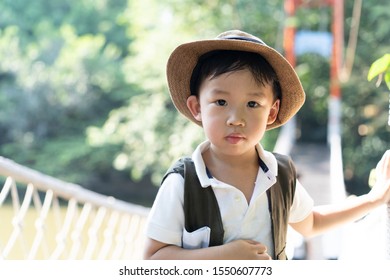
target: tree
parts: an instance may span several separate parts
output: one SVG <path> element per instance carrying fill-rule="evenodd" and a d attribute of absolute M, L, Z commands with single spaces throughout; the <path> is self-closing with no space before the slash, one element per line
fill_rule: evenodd
<path fill-rule="evenodd" d="M 107 117 L 110 110 L 123 104 L 134 87 L 125 81 L 124 76 L 118 64 L 127 53 L 127 47 L 131 39 L 125 36 L 118 41 L 119 35 L 124 33 L 123 25 L 110 23 L 103 25 L 107 20 L 121 17 L 117 13 L 127 2 L 118 1 L 105 10 L 87 2 L 62 3 L 64 1 L 37 1 L 33 3 L 26 1 L 13 1 L 0 4 L 0 9 L 3 15 L 0 19 L 0 89 L 1 93 L 0 106 L 1 111 L 0 126 L 0 148 L 1 154 L 21 163 L 57 177 L 78 183 L 85 184 L 98 173 L 112 169 L 111 161 L 117 149 L 113 146 L 108 146 L 103 151 L 90 146 L 85 137 L 85 131 L 88 126 L 102 124 Z M 92 13 L 89 17 L 79 17 L 81 11 Z M 99 5 L 107 5 L 102 0 Z M 92 22 L 88 22 L 86 18 L 90 18 Z M 101 161 L 103 157 L 109 161 Z"/>

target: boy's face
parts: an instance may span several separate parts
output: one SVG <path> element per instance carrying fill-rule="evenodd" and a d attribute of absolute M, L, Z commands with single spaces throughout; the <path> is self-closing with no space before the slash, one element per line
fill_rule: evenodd
<path fill-rule="evenodd" d="M 278 113 L 280 101 L 274 100 L 272 86 L 268 84 L 264 86 L 255 82 L 252 74 L 248 69 L 226 73 L 211 79 L 209 78 L 204 80 L 199 89 L 199 97 L 191 96 L 187 99 L 187 104 L 195 119 L 201 122 L 206 135 L 211 143 L 211 147 L 224 154 L 229 155 L 239 155 L 248 152 L 254 152 L 254 147 L 263 137 L 267 125 L 274 122 Z"/>

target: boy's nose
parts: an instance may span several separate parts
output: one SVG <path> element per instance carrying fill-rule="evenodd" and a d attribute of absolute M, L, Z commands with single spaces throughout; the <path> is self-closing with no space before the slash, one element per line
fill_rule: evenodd
<path fill-rule="evenodd" d="M 229 117 L 227 121 L 227 125 L 230 126 L 245 126 L 245 119 L 242 113 L 237 110 L 233 112 L 232 112 Z"/>

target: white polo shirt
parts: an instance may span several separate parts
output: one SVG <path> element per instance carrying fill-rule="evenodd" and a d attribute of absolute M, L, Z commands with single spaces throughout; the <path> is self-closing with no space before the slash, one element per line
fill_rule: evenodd
<path fill-rule="evenodd" d="M 241 191 L 234 187 L 209 176 L 206 171 L 206 167 L 202 157 L 202 152 L 208 149 L 210 143 L 206 141 L 197 147 L 192 156 L 197 174 L 203 188 L 211 186 L 218 201 L 224 229 L 224 244 L 239 239 L 246 239 L 258 241 L 267 246 L 269 254 L 273 255 L 273 247 L 271 222 L 266 192 L 276 181 L 275 175 L 278 171 L 277 160 L 273 154 L 263 149 L 259 143 L 256 147 L 259 156 L 270 170 L 266 174 L 260 167 L 257 177 L 253 194 L 249 204 Z M 205 230 L 188 234 L 184 228 L 184 213 L 183 209 L 184 193 L 184 179 L 180 174 L 172 173 L 165 180 L 161 186 L 155 200 L 148 218 L 146 229 L 146 235 L 150 238 L 168 244 L 180 246 L 184 243 L 189 242 L 187 248 L 205 247 L 204 240 L 210 234 Z M 290 212 L 289 222 L 294 223 L 301 221 L 311 213 L 314 204 L 312 199 L 297 179 L 294 200 Z"/>

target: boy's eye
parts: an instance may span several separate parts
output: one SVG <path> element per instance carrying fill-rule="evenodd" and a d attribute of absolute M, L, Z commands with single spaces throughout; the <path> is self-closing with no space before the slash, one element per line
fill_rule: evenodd
<path fill-rule="evenodd" d="M 228 103 L 224 100 L 220 99 L 215 102 L 218 106 L 224 106 Z"/>
<path fill-rule="evenodd" d="M 253 101 L 249 101 L 248 103 L 248 107 L 255 108 L 259 106 L 259 104 L 257 102 Z"/>

